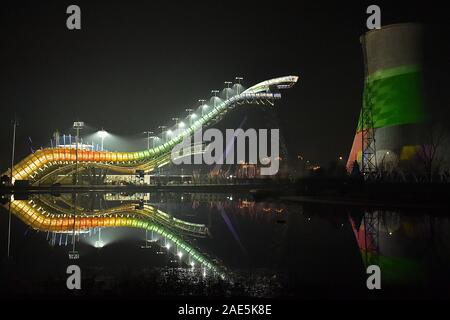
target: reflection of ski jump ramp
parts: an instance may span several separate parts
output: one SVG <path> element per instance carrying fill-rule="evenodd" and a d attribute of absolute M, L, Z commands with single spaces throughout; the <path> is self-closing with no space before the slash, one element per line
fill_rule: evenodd
<path fill-rule="evenodd" d="M 128 205 L 122 206 L 112 210 L 93 211 L 88 214 L 85 210 L 82 215 L 75 217 L 67 212 L 70 210 L 61 208 L 60 214 L 47 211 L 40 205 L 39 201 L 27 200 L 13 200 L 11 203 L 11 212 L 25 223 L 36 230 L 60 233 L 66 233 L 75 230 L 76 233 L 81 233 L 93 228 L 109 228 L 122 227 L 137 228 L 152 231 L 168 243 L 167 250 L 176 250 L 175 254 L 181 259 L 183 259 L 192 266 L 200 266 L 205 272 L 209 272 L 219 276 L 225 279 L 225 274 L 223 270 L 174 233 L 180 229 L 186 230 L 191 228 L 191 232 L 201 232 L 201 229 L 207 230 L 206 226 L 187 222 L 176 219 L 174 226 L 166 214 L 158 220 L 168 220 L 164 223 L 172 226 L 175 232 L 170 231 L 162 222 L 155 219 L 150 219 L 151 214 L 161 214 L 163 213 L 147 205 L 143 210 L 133 209 Z"/>
<path fill-rule="evenodd" d="M 113 215 L 142 218 L 161 225 L 165 228 L 172 231 L 195 237 L 206 237 L 209 235 L 209 231 L 206 225 L 193 223 L 176 218 L 167 213 L 157 209 L 149 205 L 144 205 L 141 209 L 137 203 L 129 203 L 118 206 L 101 210 L 89 210 L 79 207 L 76 208 L 77 218 L 80 216 L 85 217 L 109 217 Z M 74 207 L 73 209 L 73 204 L 65 200 L 61 197 L 59 198 L 62 202 L 63 206 L 58 203 L 54 203 L 50 197 L 44 195 L 36 199 L 30 200 L 29 203 L 32 207 L 37 207 L 42 212 L 47 213 L 49 210 L 53 216 L 57 215 L 62 216 L 73 217 Z"/>
<path fill-rule="evenodd" d="M 72 148 L 48 148 L 36 151 L 28 156 L 13 167 L 13 180 L 29 180 L 33 183 L 45 182 L 59 174 L 69 174 L 74 172 L 77 162 L 79 171 L 90 168 L 108 169 L 112 171 L 129 174 L 134 174 L 138 170 L 150 172 L 170 162 L 171 151 L 175 145 L 181 142 L 184 137 L 191 135 L 199 129 L 213 125 L 236 106 L 246 104 L 268 104 L 273 105 L 274 101 L 281 98 L 279 90 L 293 87 L 298 80 L 298 76 L 287 76 L 264 81 L 240 93 L 240 85 L 235 85 L 233 89 L 226 89 L 226 98 L 223 100 L 214 96 L 208 106 L 203 104 L 195 114 L 196 118 L 189 117 L 184 127 L 171 128 L 162 133 L 161 137 L 154 141 L 156 146 L 148 150 L 133 152 L 113 152 L 82 150 L 76 150 Z M 10 174 L 9 170 L 3 174 Z"/>

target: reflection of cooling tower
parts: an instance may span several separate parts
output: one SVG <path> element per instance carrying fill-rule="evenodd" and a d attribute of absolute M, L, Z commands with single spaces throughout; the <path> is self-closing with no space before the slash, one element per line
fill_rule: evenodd
<path fill-rule="evenodd" d="M 363 51 L 366 55 L 366 79 L 364 103 L 366 107 L 371 106 L 372 110 L 373 124 L 375 131 L 376 157 L 378 165 L 409 160 L 415 153 L 420 141 L 421 124 L 425 121 L 425 113 L 423 103 L 421 70 L 420 72 L 422 30 L 421 26 L 416 24 L 395 24 L 371 31 L 362 36 Z M 354 161 L 358 161 L 360 165 L 362 149 L 362 131 L 367 125 L 362 126 L 360 118 L 347 165 L 349 171 Z"/>

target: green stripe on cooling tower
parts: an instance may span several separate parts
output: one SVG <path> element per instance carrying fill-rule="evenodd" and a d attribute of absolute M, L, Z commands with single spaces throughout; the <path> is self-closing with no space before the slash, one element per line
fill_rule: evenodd
<path fill-rule="evenodd" d="M 426 119 L 426 115 L 424 109 L 422 91 L 422 81 L 420 68 L 411 64 L 410 66 L 402 66 L 378 71 L 368 76 L 364 92 L 364 107 L 372 106 L 372 115 L 374 123 L 374 128 L 378 128 L 406 124 L 423 123 Z M 361 115 L 358 124 L 357 132 L 361 132 Z M 363 127 L 367 129 L 367 124 Z"/>

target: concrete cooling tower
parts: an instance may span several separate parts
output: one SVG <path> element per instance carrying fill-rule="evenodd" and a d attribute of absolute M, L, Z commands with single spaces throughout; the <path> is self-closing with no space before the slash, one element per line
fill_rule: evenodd
<path fill-rule="evenodd" d="M 422 29 L 420 25 L 411 23 L 390 25 L 377 30 L 370 31 L 361 37 L 366 71 L 364 92 L 363 107 L 372 109 L 372 120 L 374 131 L 376 155 L 376 163 L 378 167 L 387 165 L 396 166 L 400 163 L 411 160 L 421 142 L 421 135 L 423 124 L 426 119 L 426 114 L 423 101 L 421 64 L 422 54 Z M 352 169 L 354 161 L 357 160 L 361 169 L 361 163 L 363 140 L 363 132 L 367 132 L 368 125 L 362 118 L 361 113 L 351 151 L 347 163 L 348 171 Z"/>

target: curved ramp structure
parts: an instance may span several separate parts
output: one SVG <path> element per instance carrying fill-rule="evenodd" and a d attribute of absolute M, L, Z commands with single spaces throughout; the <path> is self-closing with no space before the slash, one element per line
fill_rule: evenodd
<path fill-rule="evenodd" d="M 221 120 L 224 115 L 238 105 L 247 104 L 268 104 L 273 105 L 275 100 L 282 98 L 278 90 L 290 88 L 298 81 L 298 76 L 286 76 L 265 81 L 257 84 L 244 91 L 240 92 L 240 85 L 235 85 L 236 90 L 226 89 L 226 98 L 223 100 L 217 97 L 211 97 L 212 103 L 200 107 L 196 119 L 189 118 L 184 122 L 180 122 L 177 128 L 172 128 L 166 131 L 155 147 L 147 150 L 132 152 L 113 152 L 78 150 L 71 148 L 48 148 L 36 151 L 28 156 L 13 167 L 12 172 L 13 181 L 18 180 L 29 180 L 33 183 L 40 183 L 59 172 L 74 171 L 77 164 L 81 169 L 88 167 L 109 169 L 121 173 L 133 174 L 138 170 L 150 172 L 169 163 L 172 148 L 182 141 L 184 137 L 189 136 L 201 128 L 207 127 Z M 201 152 L 196 147 L 192 145 L 192 153 Z M 11 168 L 3 174 L 11 174 Z"/>

